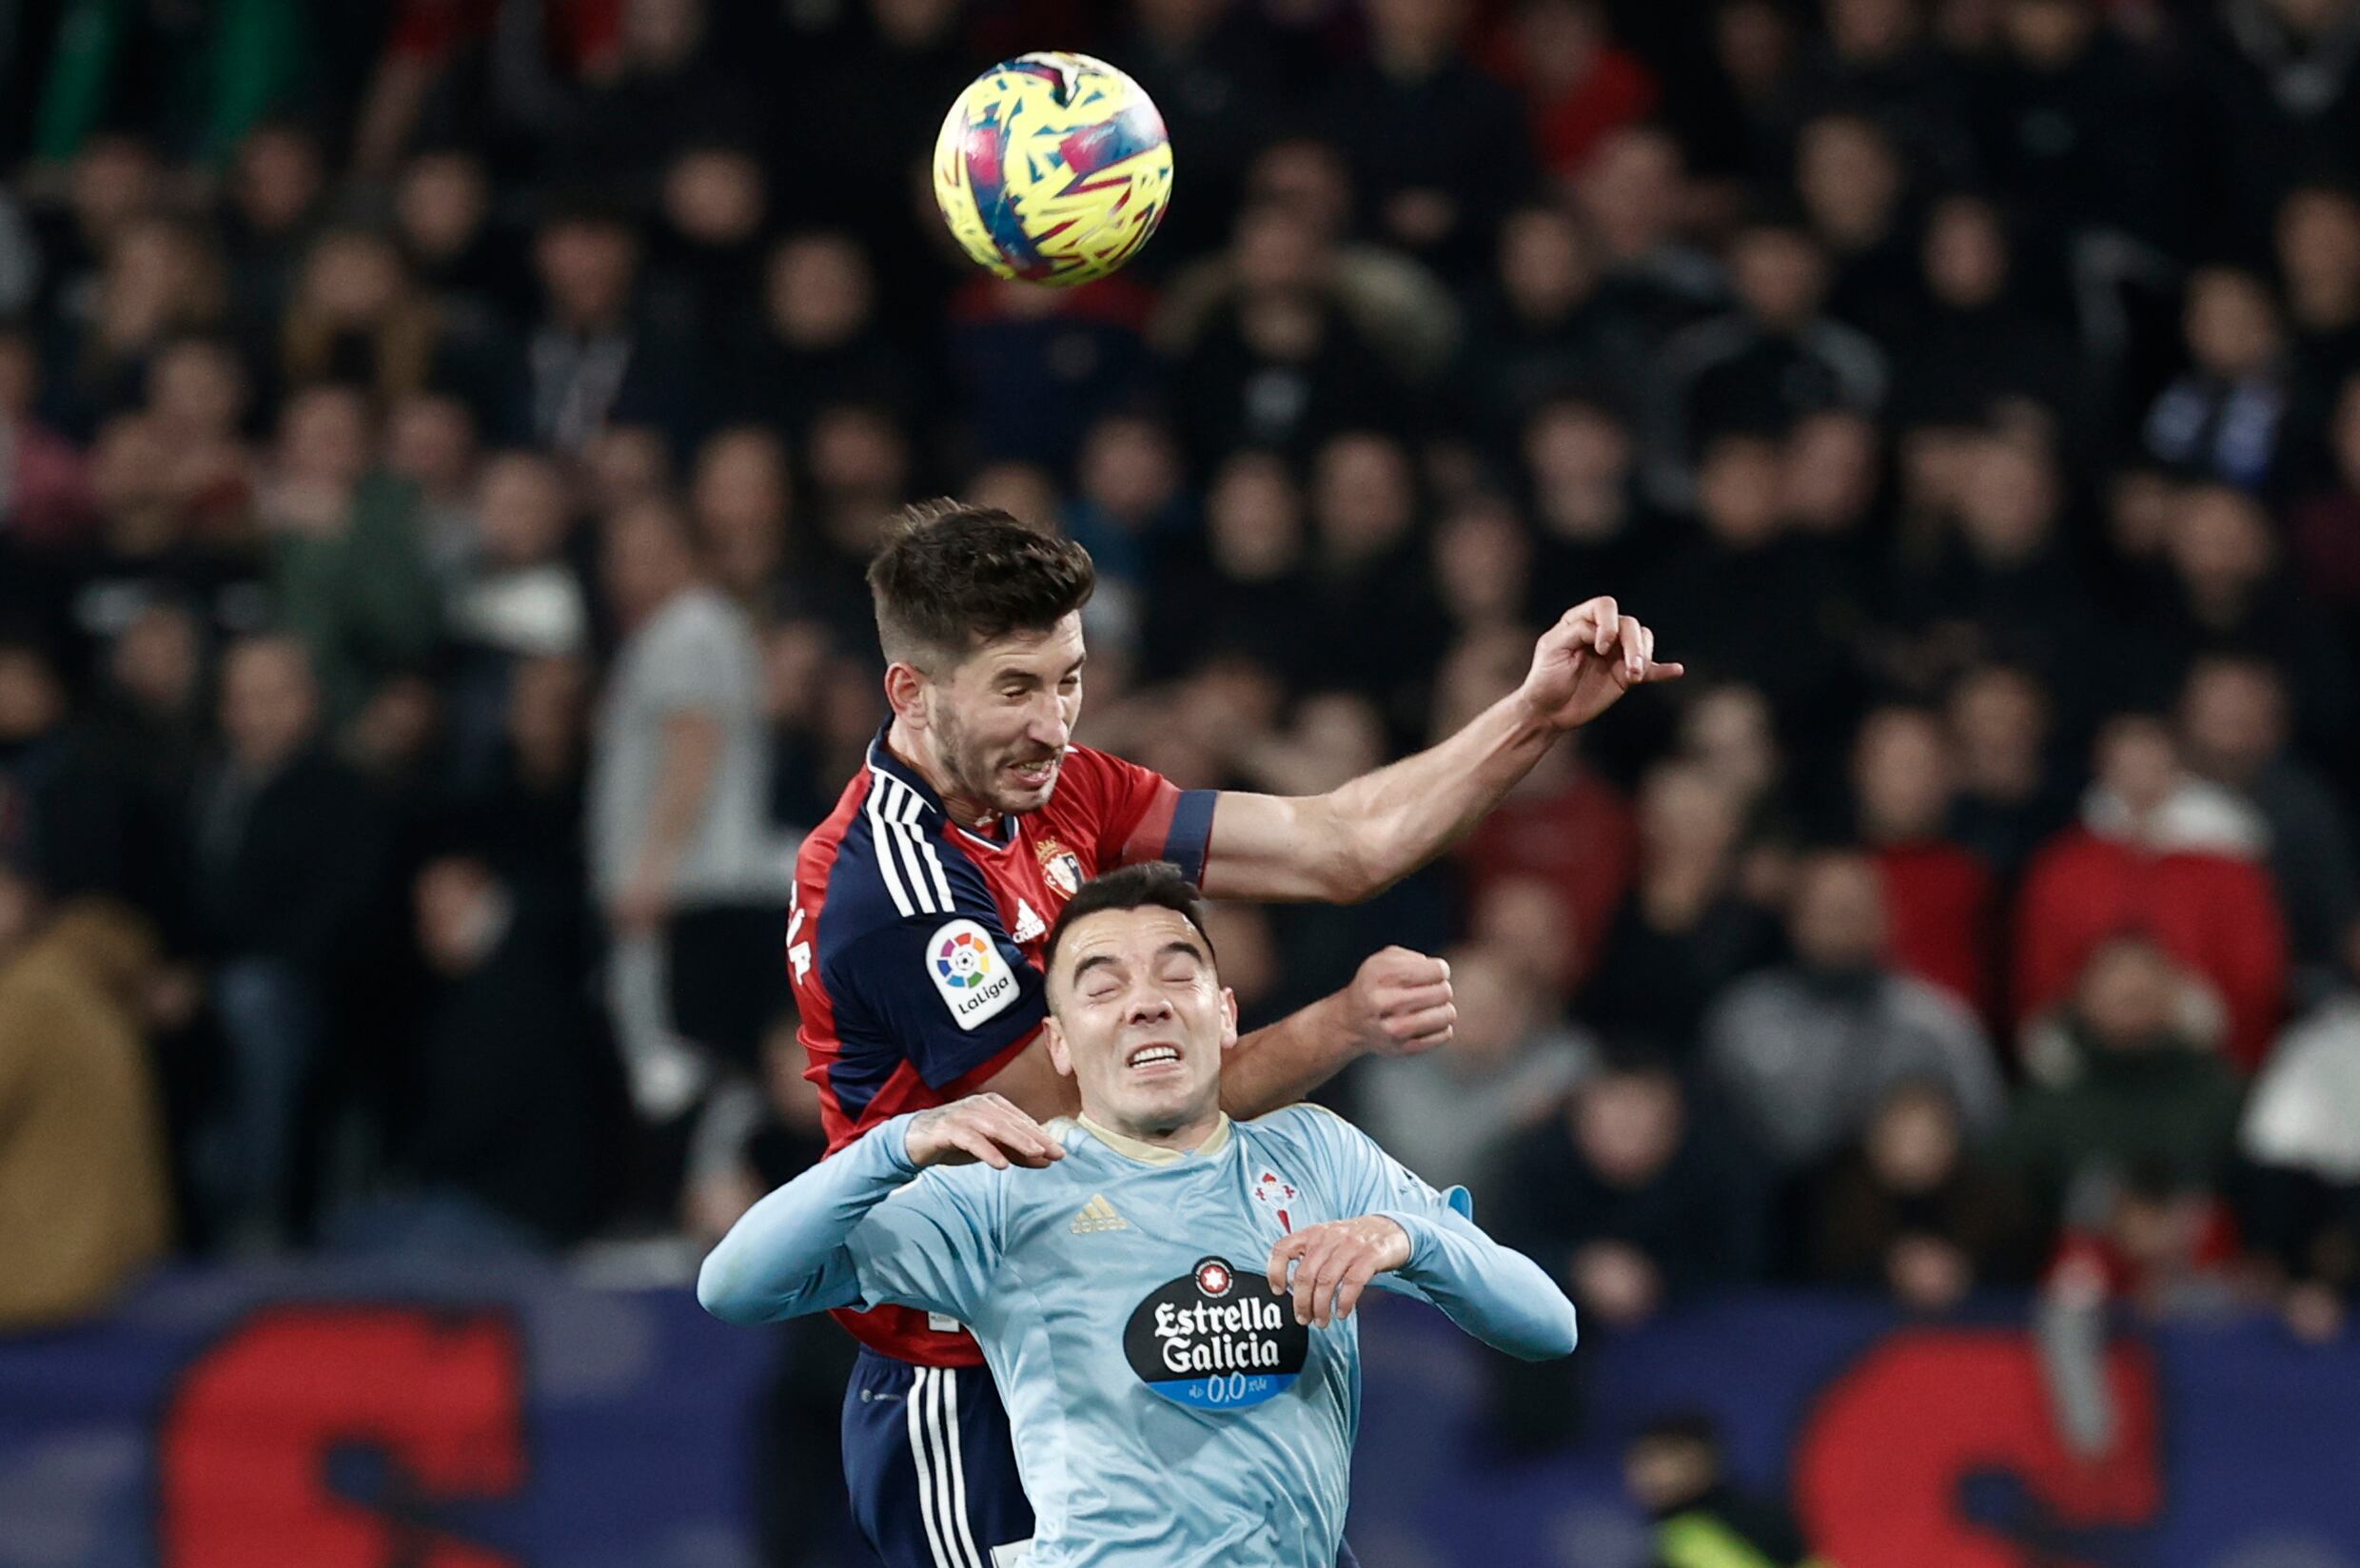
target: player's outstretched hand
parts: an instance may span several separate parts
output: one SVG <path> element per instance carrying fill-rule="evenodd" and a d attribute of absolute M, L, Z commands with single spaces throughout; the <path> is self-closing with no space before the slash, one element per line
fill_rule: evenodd
<path fill-rule="evenodd" d="M 982 1162 L 1001 1170 L 1013 1165 L 1039 1169 L 1065 1156 L 1063 1147 L 1035 1120 L 999 1094 L 985 1092 L 918 1113 L 906 1129 L 906 1151 L 912 1163 L 921 1167 Z"/>
<path fill-rule="evenodd" d="M 1655 661 L 1655 632 L 1637 619 L 1622 613 L 1612 597 L 1599 597 L 1572 608 L 1540 638 L 1521 695 L 1544 721 L 1559 731 L 1574 728 L 1596 717 L 1635 685 L 1674 680 L 1685 673 L 1682 664 Z"/>
<path fill-rule="evenodd" d="M 1394 1220 L 1374 1214 L 1357 1218 L 1315 1225 L 1283 1237 L 1272 1249 L 1268 1273 L 1273 1294 L 1289 1290 L 1288 1266 L 1293 1265 L 1291 1287 L 1296 1322 L 1322 1327 L 1347 1318 L 1375 1274 L 1406 1266 L 1412 1251 L 1408 1235 Z"/>
<path fill-rule="evenodd" d="M 1351 1013 L 1351 1028 L 1364 1051 L 1391 1056 L 1416 1055 L 1450 1041 L 1457 1017 L 1447 962 L 1392 945 L 1365 959 L 1344 995 Z"/>

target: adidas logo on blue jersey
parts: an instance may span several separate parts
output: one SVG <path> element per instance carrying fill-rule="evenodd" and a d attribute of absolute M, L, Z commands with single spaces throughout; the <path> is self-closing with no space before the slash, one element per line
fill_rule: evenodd
<path fill-rule="evenodd" d="M 1093 1196 L 1072 1221 L 1070 1229 L 1073 1234 L 1082 1235 L 1130 1228 L 1127 1223 L 1102 1194 Z"/>

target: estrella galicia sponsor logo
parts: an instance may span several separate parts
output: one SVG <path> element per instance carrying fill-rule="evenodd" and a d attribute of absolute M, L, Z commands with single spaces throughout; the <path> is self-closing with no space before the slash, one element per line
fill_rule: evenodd
<path fill-rule="evenodd" d="M 1241 1408 L 1264 1402 L 1290 1386 L 1302 1370 L 1308 1349 L 1308 1328 L 1293 1320 L 1284 1298 L 1269 1294 L 1256 1277 L 1240 1286 L 1236 1271 L 1225 1258 L 1206 1257 L 1187 1274 L 1159 1287 L 1137 1305 L 1125 1329 L 1124 1349 L 1130 1364 L 1150 1389 L 1173 1401 L 1201 1409 Z"/>

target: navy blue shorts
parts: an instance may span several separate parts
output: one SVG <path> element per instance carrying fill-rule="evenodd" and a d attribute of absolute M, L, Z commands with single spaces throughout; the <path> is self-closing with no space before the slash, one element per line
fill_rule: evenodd
<path fill-rule="evenodd" d="M 1030 1541 L 1034 1518 L 1016 1467 L 1005 1409 L 986 1367 L 925 1368 L 890 1358 L 863 1346 L 848 1384 L 842 1417 L 843 1464 L 854 1521 L 885 1568 L 995 1568 L 993 1550 Z M 1347 1544 L 1341 1544 L 1336 1568 L 1359 1568 Z"/>

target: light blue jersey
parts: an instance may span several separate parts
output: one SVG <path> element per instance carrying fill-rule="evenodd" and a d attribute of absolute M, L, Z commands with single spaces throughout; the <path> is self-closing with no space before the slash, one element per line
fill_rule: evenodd
<path fill-rule="evenodd" d="M 1435 1303 L 1467 1332 L 1530 1361 L 1570 1354 L 1577 1341 L 1573 1305 L 1535 1263 L 1490 1241 L 1465 1213 L 1463 1192 L 1438 1193 L 1344 1120 L 1308 1104 L 1219 1128 L 1197 1149 L 1181 1155 L 1077 1121 L 1051 1124 L 1067 1155 L 1045 1170 L 966 1165 L 916 1172 L 905 1154 L 908 1116 L 895 1118 L 757 1205 L 704 1263 L 698 1299 L 718 1317 L 749 1324 L 842 1306 L 899 1303 L 962 1321 L 976 1336 L 1008 1408 L 1019 1468 L 1038 1522 L 1028 1568 L 1330 1568 L 1343 1535 L 1360 1393 L 1357 1319 L 1315 1330 L 1294 1323 L 1290 1297 L 1272 1296 L 1266 1276 L 1271 1247 L 1291 1229 L 1375 1213 L 1396 1220 L 1412 1241 L 1409 1264 L 1376 1284 Z"/>

